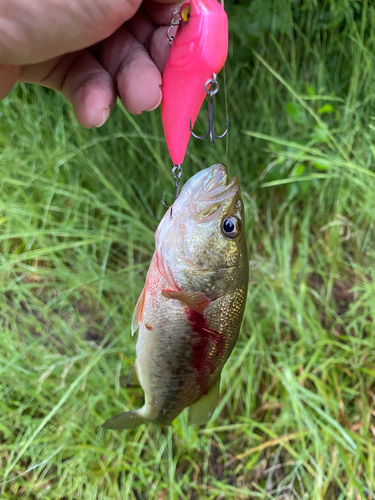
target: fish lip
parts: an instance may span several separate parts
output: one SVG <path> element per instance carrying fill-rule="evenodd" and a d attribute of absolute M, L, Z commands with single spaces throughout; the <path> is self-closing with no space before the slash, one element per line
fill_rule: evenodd
<path fill-rule="evenodd" d="M 235 176 L 228 180 L 227 168 L 225 164 L 219 163 L 212 166 L 211 169 L 215 168 L 214 173 L 210 171 L 210 175 L 212 175 L 212 183 L 208 183 L 204 198 L 208 200 L 216 198 L 221 199 L 227 198 L 232 196 L 238 191 L 239 187 L 239 180 L 237 176 Z"/>
<path fill-rule="evenodd" d="M 216 167 L 216 171 L 214 179 L 214 187 L 218 186 L 227 185 L 228 181 L 227 168 L 225 164 L 220 163 L 215 165 L 212 167 Z"/>
<path fill-rule="evenodd" d="M 199 185 L 190 185 L 185 194 L 185 199 L 188 203 L 191 216 L 196 220 L 208 222 L 214 218 L 218 212 L 240 196 L 240 189 L 238 177 L 228 178 L 226 165 L 219 163 L 209 167 L 199 179 Z"/>

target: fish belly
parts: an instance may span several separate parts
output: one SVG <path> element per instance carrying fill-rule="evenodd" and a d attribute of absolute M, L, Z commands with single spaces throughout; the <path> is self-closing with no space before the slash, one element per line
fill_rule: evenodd
<path fill-rule="evenodd" d="M 137 347 L 137 367 L 139 380 L 145 394 L 144 417 L 150 420 L 166 424 L 171 423 L 181 412 L 187 406 L 199 396 L 200 389 L 197 385 L 197 377 L 191 353 L 191 328 L 182 307 L 179 303 L 171 305 L 170 302 L 178 302 L 165 299 L 169 304 L 165 305 L 162 300 L 159 307 L 151 312 L 146 309 L 144 317 L 147 328 L 144 324 L 140 325 Z"/>
<path fill-rule="evenodd" d="M 169 288 L 168 284 L 159 272 L 154 258 L 148 274 L 143 307 L 139 321 L 139 331 L 136 349 L 137 353 L 136 365 L 139 381 L 145 393 L 145 404 L 140 410 L 144 419 L 168 425 L 187 407 L 209 392 L 219 380 L 223 366 L 233 348 L 237 338 L 244 305 L 242 290 L 229 294 L 210 303 L 203 314 L 194 311 L 178 300 L 166 298 L 162 295 L 162 291 Z M 234 316 L 240 320 L 235 320 Z"/>

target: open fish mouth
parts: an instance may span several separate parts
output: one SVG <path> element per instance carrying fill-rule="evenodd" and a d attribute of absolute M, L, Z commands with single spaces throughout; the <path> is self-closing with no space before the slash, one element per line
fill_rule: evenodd
<path fill-rule="evenodd" d="M 236 176 L 229 180 L 228 178 L 226 165 L 222 164 L 216 164 L 207 169 L 206 175 L 202 180 L 202 186 L 200 192 L 200 196 L 204 199 L 209 199 L 217 201 L 224 200 L 233 195 L 238 191 L 239 185 L 238 177 Z"/>
<path fill-rule="evenodd" d="M 237 196 L 239 192 L 239 181 L 237 175 L 229 180 L 227 173 L 227 167 L 223 164 L 217 164 L 201 171 L 188 181 L 184 186 L 180 196 L 183 203 L 187 202 L 194 218 L 203 219 L 213 214 L 225 203 Z"/>

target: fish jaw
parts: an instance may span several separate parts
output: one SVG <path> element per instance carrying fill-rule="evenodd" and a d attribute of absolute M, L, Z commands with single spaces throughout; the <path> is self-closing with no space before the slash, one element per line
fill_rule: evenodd
<path fill-rule="evenodd" d="M 236 196 L 240 199 L 240 191 L 238 178 L 236 176 L 229 180 L 228 178 L 226 165 L 219 163 L 207 169 L 202 170 L 194 176 L 184 185 L 181 193 L 182 197 L 175 202 L 173 210 L 178 210 L 180 206 L 184 207 L 188 203 L 191 216 L 196 220 L 204 220 L 216 212 L 226 203 L 233 201 Z"/>
<path fill-rule="evenodd" d="M 228 51 L 228 21 L 226 13 L 217 0 L 191 0 L 182 6 L 181 12 L 188 3 L 191 7 L 189 20 L 180 22 L 165 68 L 163 76 L 161 109 L 164 131 L 168 148 L 174 164 L 179 164 L 183 162 L 190 137 L 190 119 L 193 126 L 206 95 L 205 84 L 212 77 L 213 73 L 218 74 L 225 62 Z"/>
<path fill-rule="evenodd" d="M 200 212 L 204 203 L 213 207 L 215 204 L 219 204 L 230 198 L 239 191 L 239 182 L 236 176 L 229 180 L 228 179 L 226 164 L 218 163 L 210 167 L 199 171 L 184 184 L 178 197 L 173 204 L 173 212 L 174 216 L 170 218 L 170 212 L 167 211 L 157 229 L 155 236 L 157 242 L 159 238 L 159 233 L 163 232 L 166 227 L 170 227 L 175 224 L 174 217 L 182 214 L 186 217 L 202 218 Z"/>

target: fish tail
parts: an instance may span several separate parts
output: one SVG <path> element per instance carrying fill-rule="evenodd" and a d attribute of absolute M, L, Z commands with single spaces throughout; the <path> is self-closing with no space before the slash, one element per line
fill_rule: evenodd
<path fill-rule="evenodd" d="M 146 418 L 142 415 L 143 411 L 142 412 L 143 408 L 132 411 L 125 412 L 118 415 L 109 419 L 102 424 L 102 428 L 119 430 L 123 429 L 130 429 L 135 427 L 141 424 L 149 422 L 150 420 Z"/>

